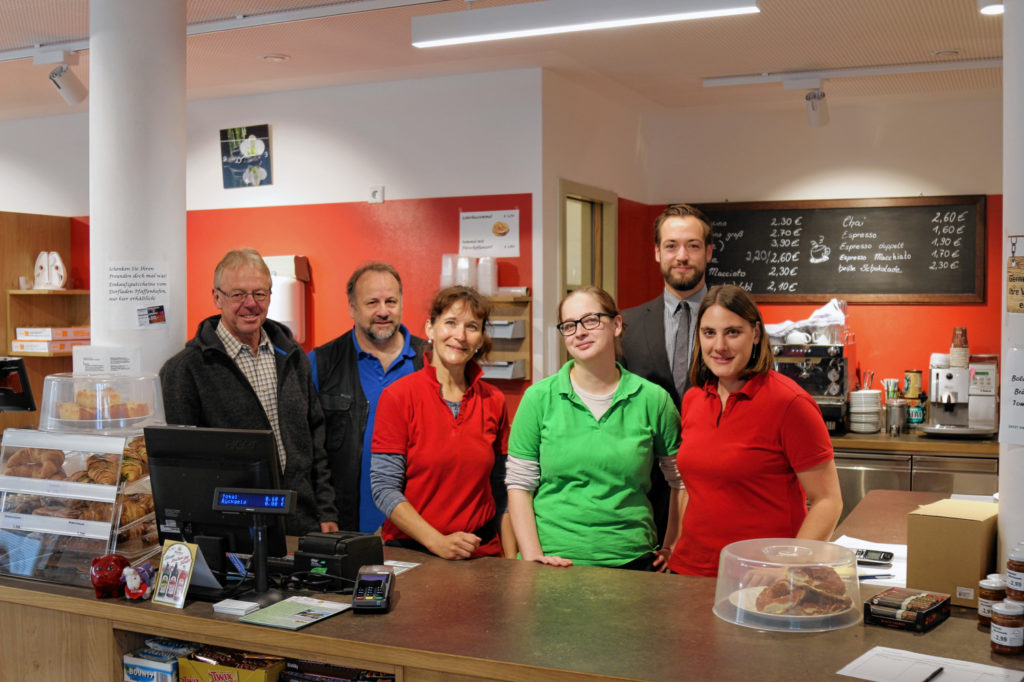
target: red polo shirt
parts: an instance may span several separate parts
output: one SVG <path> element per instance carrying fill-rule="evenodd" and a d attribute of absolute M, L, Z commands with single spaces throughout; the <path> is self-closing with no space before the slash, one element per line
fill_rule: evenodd
<path fill-rule="evenodd" d="M 496 388 L 479 379 L 482 370 L 474 363 L 469 366 L 470 382 L 461 402 L 457 419 L 442 397 L 435 369 L 428 363 L 420 370 L 396 381 L 383 391 L 378 405 L 372 443 L 372 451 L 406 455 L 406 482 L 404 492 L 406 498 L 423 518 L 443 535 L 458 531 L 473 532 L 494 518 L 496 512 L 490 477 L 496 457 L 507 453 L 509 423 L 504 395 Z M 388 520 L 383 524 L 382 535 L 384 540 L 409 537 Z M 500 540 L 496 539 L 479 548 L 477 554 L 501 554 Z"/>
<path fill-rule="evenodd" d="M 795 537 L 807 513 L 806 498 L 795 474 L 833 458 L 831 440 L 816 402 L 792 380 L 774 371 L 752 377 L 740 391 L 731 394 L 723 411 L 716 381 L 699 388 L 694 386 L 685 394 L 682 404 L 682 440 L 677 460 L 689 497 L 683 518 L 682 535 L 668 564 L 676 573 L 717 576 L 720 550 L 729 543 L 750 538 Z"/>

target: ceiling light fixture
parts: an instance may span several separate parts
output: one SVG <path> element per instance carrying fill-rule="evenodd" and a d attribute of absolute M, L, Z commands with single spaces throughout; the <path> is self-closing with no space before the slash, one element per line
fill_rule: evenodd
<path fill-rule="evenodd" d="M 987 15 L 1000 15 L 1004 13 L 1004 2 L 997 2 L 993 0 L 978 0 L 978 9 L 980 13 Z"/>
<path fill-rule="evenodd" d="M 758 13 L 757 0 L 611 0 L 545 0 L 529 3 L 412 17 L 412 43 L 416 48 L 433 47 L 514 38 L 714 17 Z"/>
<path fill-rule="evenodd" d="M 49 78 L 69 106 L 73 106 L 84 100 L 88 94 L 87 88 L 70 69 L 70 65 L 78 65 L 78 55 L 73 52 L 62 50 L 39 50 L 33 56 L 33 65 L 40 65 L 58 64 L 49 74 Z"/>
<path fill-rule="evenodd" d="M 261 55 L 261 60 L 272 63 L 282 63 L 290 60 L 291 56 L 287 54 L 281 53 L 273 53 L 269 54 L 265 54 Z"/>
<path fill-rule="evenodd" d="M 85 86 L 70 69 L 68 65 L 61 63 L 49 73 L 49 78 L 69 106 L 73 106 L 81 102 L 86 99 L 88 92 Z"/>
<path fill-rule="evenodd" d="M 808 118 L 811 127 L 821 127 L 825 125 L 829 122 L 829 115 L 825 92 L 819 88 L 819 89 L 810 90 L 805 96 L 807 108 Z"/>
<path fill-rule="evenodd" d="M 947 71 L 1002 68 L 1004 61 L 1000 58 L 919 63 L 844 68 L 816 71 L 764 73 L 745 75 L 703 78 L 702 83 L 703 87 L 710 87 L 781 83 L 794 80 L 819 79 L 823 80 L 840 78 L 894 75 Z"/>

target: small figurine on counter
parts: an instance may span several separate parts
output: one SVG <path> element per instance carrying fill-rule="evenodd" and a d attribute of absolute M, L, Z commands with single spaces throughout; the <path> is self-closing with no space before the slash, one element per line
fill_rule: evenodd
<path fill-rule="evenodd" d="M 144 600 L 149 598 L 152 593 L 152 586 L 154 571 L 150 562 L 145 562 L 136 567 L 127 566 L 123 569 L 122 574 L 125 584 L 124 592 L 126 597 L 133 600 Z"/>
<path fill-rule="evenodd" d="M 113 597 L 121 596 L 122 591 L 121 586 L 124 580 L 121 572 L 131 564 L 124 556 L 114 553 L 94 558 L 91 563 L 90 577 L 95 593 L 96 598 Z"/>

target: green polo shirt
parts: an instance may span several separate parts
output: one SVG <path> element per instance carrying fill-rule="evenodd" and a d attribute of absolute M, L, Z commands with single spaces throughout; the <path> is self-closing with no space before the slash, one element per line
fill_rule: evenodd
<path fill-rule="evenodd" d="M 598 421 L 572 388 L 569 377 L 572 359 L 558 373 L 531 386 L 525 393 L 511 427 L 508 455 L 540 462 L 540 481 L 533 500 L 538 534 L 544 554 L 561 556 L 583 565 L 621 566 L 655 550 L 656 532 L 648 496 L 653 458 L 677 454 L 680 437 L 680 418 L 667 391 L 619 366 L 621 378 L 609 408 Z"/>

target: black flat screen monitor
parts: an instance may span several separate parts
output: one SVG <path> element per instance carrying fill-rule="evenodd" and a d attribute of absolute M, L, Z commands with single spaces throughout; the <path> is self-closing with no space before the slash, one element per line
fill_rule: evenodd
<path fill-rule="evenodd" d="M 0 412 L 9 411 L 35 411 L 36 407 L 33 396 L 31 385 L 27 375 L 23 358 L 17 357 L 0 357 Z"/>
<path fill-rule="evenodd" d="M 159 538 L 161 545 L 167 539 L 197 543 L 214 573 L 223 571 L 225 552 L 253 554 L 252 532 L 253 518 L 251 514 L 213 511 L 215 488 L 280 489 L 280 466 L 273 432 L 268 430 L 245 430 L 180 426 L 153 426 L 144 429 Z M 284 515 L 266 516 L 268 555 L 277 557 L 287 555 Z"/>

